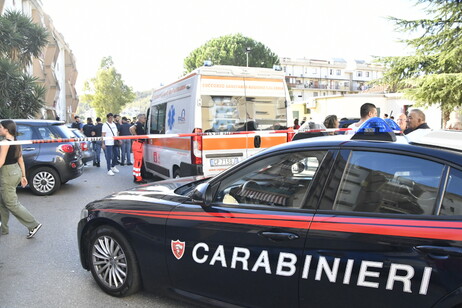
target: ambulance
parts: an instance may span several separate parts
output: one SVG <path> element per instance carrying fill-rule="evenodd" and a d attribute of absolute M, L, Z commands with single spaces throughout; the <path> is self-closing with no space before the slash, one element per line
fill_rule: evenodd
<path fill-rule="evenodd" d="M 263 149 L 279 144 L 287 142 L 291 134 L 277 131 L 287 129 L 287 107 L 291 103 L 283 72 L 274 69 L 228 66 L 203 66 L 171 84 L 154 91 L 147 114 L 147 134 L 164 134 L 173 134 L 198 133 L 197 135 L 185 137 L 177 136 L 166 138 L 152 138 L 145 144 L 144 159 L 146 171 L 162 178 L 173 178 L 196 175 L 212 176 L 239 162 Z"/>

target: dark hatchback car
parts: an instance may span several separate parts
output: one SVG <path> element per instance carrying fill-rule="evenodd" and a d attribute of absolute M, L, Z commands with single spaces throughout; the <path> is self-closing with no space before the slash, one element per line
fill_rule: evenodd
<path fill-rule="evenodd" d="M 84 164 L 89 163 L 87 162 L 93 161 L 95 154 L 93 147 L 93 143 L 90 141 L 81 141 L 79 142 L 82 155 L 82 160 Z M 73 133 L 75 137 L 80 138 L 86 138 L 86 136 L 78 129 L 74 128 L 70 128 L 71 132 Z"/>
<path fill-rule="evenodd" d="M 388 132 L 376 134 L 369 128 L 352 136 L 341 135 L 312 138 L 287 143 L 262 151 L 211 179 L 182 179 L 159 182 L 114 194 L 84 207 L 78 227 L 78 237 L 81 261 L 84 268 L 91 271 L 95 280 L 104 291 L 115 296 L 127 295 L 143 287 L 147 290 L 160 290 L 201 302 L 207 305 L 257 307 L 459 307 L 462 303 L 462 132 L 419 130 L 406 136 L 395 136 L 388 126 Z M 390 140 L 370 140 L 384 136 Z"/>
<path fill-rule="evenodd" d="M 47 143 L 27 144 L 22 146 L 22 150 L 25 163 L 27 177 L 31 191 L 37 195 L 50 195 L 57 191 L 63 184 L 81 175 L 83 171 L 82 155 L 79 143 L 75 142 L 66 142 L 64 143 Z M 17 126 L 18 134 L 17 140 L 55 140 L 65 138 L 75 138 L 74 134 L 61 121 L 43 120 L 24 120 L 14 120 Z"/>

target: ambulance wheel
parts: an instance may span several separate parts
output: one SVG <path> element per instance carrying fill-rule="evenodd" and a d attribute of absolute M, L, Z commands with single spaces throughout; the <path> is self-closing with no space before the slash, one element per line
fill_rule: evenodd
<path fill-rule="evenodd" d="M 92 275 L 102 290 L 112 296 L 123 297 L 135 293 L 140 289 L 141 283 L 139 268 L 134 251 L 124 236 L 116 229 L 110 226 L 103 225 L 94 230 L 91 234 L 88 249 L 88 263 L 90 267 Z"/>
<path fill-rule="evenodd" d="M 180 170 L 177 166 L 175 169 L 174 167 L 173 174 L 173 178 L 179 178 L 181 177 L 180 172 Z"/>

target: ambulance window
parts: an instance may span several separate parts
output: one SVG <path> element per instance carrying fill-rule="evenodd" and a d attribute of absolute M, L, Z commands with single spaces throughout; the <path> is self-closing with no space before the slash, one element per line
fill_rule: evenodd
<path fill-rule="evenodd" d="M 386 153 L 352 151 L 340 183 L 333 209 L 337 211 L 345 211 L 368 212 L 400 214 L 427 215 L 433 214 L 440 182 L 443 170 L 443 165 L 432 161 L 409 156 Z"/>
<path fill-rule="evenodd" d="M 165 133 L 165 123 L 166 107 L 167 103 L 156 105 L 151 108 L 150 123 L 150 133 L 153 134 L 161 134 Z"/>
<path fill-rule="evenodd" d="M 247 121 L 255 121 L 259 130 L 287 129 L 286 109 L 287 111 L 285 97 L 246 97 L 247 105 L 247 114 L 249 118 Z"/>
<path fill-rule="evenodd" d="M 202 105 L 202 126 L 205 132 L 220 132 L 235 131 L 237 124 L 239 121 L 239 111 L 238 105 L 242 97 L 220 96 L 211 96 L 205 95 L 201 97 Z"/>
<path fill-rule="evenodd" d="M 215 202 L 227 204 L 254 205 L 296 208 L 301 208 L 311 184 L 327 152 L 325 151 L 312 151 L 308 152 L 287 153 L 264 158 L 240 170 L 226 178 L 221 182 L 218 191 L 215 195 Z"/>
<path fill-rule="evenodd" d="M 249 131 L 272 129 L 283 129 L 287 128 L 286 111 L 286 101 L 284 97 L 256 97 L 234 96 L 214 96 L 204 95 L 201 97 L 202 107 L 202 126 L 205 132 Z"/>
<path fill-rule="evenodd" d="M 462 215 L 462 192 L 460 188 L 462 187 L 462 172 L 459 170 L 452 169 L 449 175 L 447 186 L 445 191 L 441 209 L 440 211 L 440 215 L 449 215 L 453 216 L 458 215 Z"/>

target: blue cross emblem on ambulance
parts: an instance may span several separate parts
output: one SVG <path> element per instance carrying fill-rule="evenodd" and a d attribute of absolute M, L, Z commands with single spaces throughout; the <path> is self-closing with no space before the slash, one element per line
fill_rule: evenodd
<path fill-rule="evenodd" d="M 172 130 L 175 120 L 175 109 L 173 105 L 172 104 L 168 112 L 168 118 L 167 123 L 170 130 Z"/>

